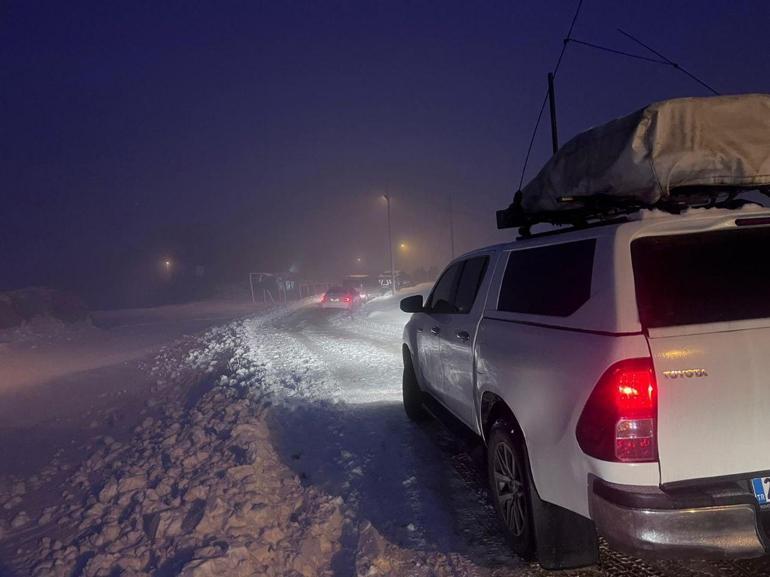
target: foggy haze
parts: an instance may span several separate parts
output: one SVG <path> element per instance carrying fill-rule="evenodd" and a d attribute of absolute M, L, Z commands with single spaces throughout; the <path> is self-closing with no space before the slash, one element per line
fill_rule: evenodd
<path fill-rule="evenodd" d="M 450 259 L 448 196 L 454 197 L 455 253 L 511 238 L 513 232 L 495 230 L 494 211 L 507 205 L 516 189 L 531 130 L 572 9 L 561 2 L 468 4 L 460 3 L 212 3 L 132 4 L 116 7 L 97 3 L 5 3 L 0 31 L 0 89 L 2 108 L 0 247 L 0 290 L 39 285 L 73 290 L 96 307 L 131 306 L 202 297 L 229 283 L 244 283 L 249 271 L 298 271 L 303 277 L 330 281 L 355 272 L 382 273 L 388 265 L 384 191 L 393 197 L 393 238 L 397 269 L 440 268 Z M 587 3 L 574 37 L 628 49 L 614 28 L 628 28 L 726 93 L 770 90 L 765 36 L 766 3 L 756 2 L 679 6 L 660 1 L 629 6 L 603 2 Z M 579 131 L 659 99 L 704 94 L 703 88 L 675 70 L 572 46 L 556 81 L 561 142 Z M 543 123 L 526 176 L 531 177 L 549 156 L 548 127 Z M 177 285 L 172 290 L 160 264 L 170 258 Z"/>

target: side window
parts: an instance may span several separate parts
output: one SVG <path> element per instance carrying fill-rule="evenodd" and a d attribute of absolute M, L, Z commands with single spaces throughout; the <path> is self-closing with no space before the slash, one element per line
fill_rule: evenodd
<path fill-rule="evenodd" d="M 444 272 L 436 284 L 426 304 L 426 308 L 431 312 L 442 314 L 446 314 L 456 312 L 453 301 L 457 285 L 458 277 L 463 263 L 456 263 Z"/>
<path fill-rule="evenodd" d="M 456 312 L 466 314 L 470 312 L 473 307 L 478 291 L 483 280 L 488 264 L 489 256 L 473 257 L 465 261 L 454 301 Z"/>
<path fill-rule="evenodd" d="M 596 239 L 590 239 L 581 241 L 513 251 L 510 253 L 502 284 L 497 310 L 529 314 L 565 317 L 571 315 L 587 302 L 590 297 Z"/>

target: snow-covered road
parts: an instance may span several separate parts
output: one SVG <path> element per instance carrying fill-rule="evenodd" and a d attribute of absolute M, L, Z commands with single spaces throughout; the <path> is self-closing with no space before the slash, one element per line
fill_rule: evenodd
<path fill-rule="evenodd" d="M 493 513 L 474 474 L 462 476 L 457 469 L 473 470 L 465 461 L 472 459 L 458 440 L 436 422 L 420 428 L 407 420 L 401 404 L 401 361 L 400 338 L 406 315 L 377 309 L 393 304 L 380 302 L 354 314 L 308 307 L 270 321 L 268 331 L 261 321 L 246 321 L 242 328 L 251 359 L 265 362 L 266 382 L 276 396 L 271 421 L 279 451 L 304 480 L 342 497 L 393 543 L 404 546 L 470 556 L 479 563 L 515 567 L 521 564 L 511 556 L 499 535 Z"/>

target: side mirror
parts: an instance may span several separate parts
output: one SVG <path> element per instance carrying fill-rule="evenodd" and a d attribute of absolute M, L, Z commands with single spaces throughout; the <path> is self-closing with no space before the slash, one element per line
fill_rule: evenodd
<path fill-rule="evenodd" d="M 403 312 L 410 313 L 414 313 L 423 312 L 423 299 L 422 295 L 416 295 L 404 298 L 400 302 L 400 308 Z"/>

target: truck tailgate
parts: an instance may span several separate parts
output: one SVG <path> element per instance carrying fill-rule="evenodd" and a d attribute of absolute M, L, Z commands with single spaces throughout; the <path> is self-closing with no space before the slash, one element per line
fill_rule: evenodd
<path fill-rule="evenodd" d="M 720 330 L 712 332 L 696 332 L 693 327 L 676 329 L 660 329 L 652 331 L 649 339 L 658 385 L 658 446 L 662 484 L 702 478 L 741 475 L 750 478 L 752 473 L 770 470 L 770 341 L 770 327 L 743 327 L 739 330 Z"/>

